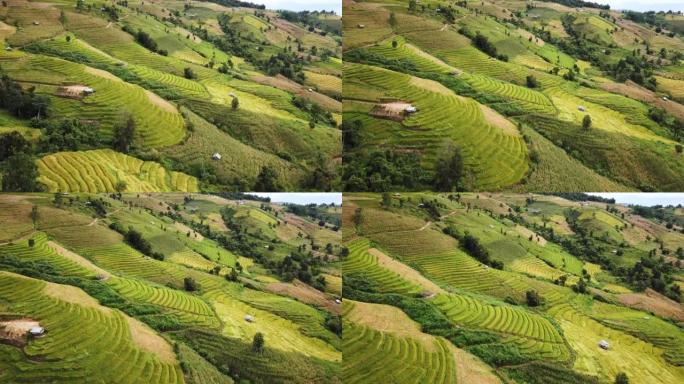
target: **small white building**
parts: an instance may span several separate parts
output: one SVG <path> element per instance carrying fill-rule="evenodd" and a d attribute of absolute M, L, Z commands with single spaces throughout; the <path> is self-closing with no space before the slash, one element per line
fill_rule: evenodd
<path fill-rule="evenodd" d="M 94 89 L 90 87 L 87 87 L 83 89 L 83 93 L 87 95 L 89 95 L 95 92 L 95 90 Z"/>
<path fill-rule="evenodd" d="M 665 96 L 661 99 L 664 101 L 669 101 L 668 97 Z"/>
<path fill-rule="evenodd" d="M 335 299 L 335 303 L 337 304 L 341 304 L 343 302 L 339 299 Z"/>
<path fill-rule="evenodd" d="M 217 160 L 215 161 L 221 160 L 222 156 L 220 153 L 216 152 L 214 154 L 213 152 L 212 159 L 215 160 Z"/>
<path fill-rule="evenodd" d="M 253 321 L 254 323 L 254 317 L 250 315 L 247 315 L 244 317 L 245 321 L 252 323 Z"/>
<path fill-rule="evenodd" d="M 586 111 L 586 108 L 585 107 L 580 105 L 579 107 L 578 105 L 578 110 L 584 112 Z"/>
<path fill-rule="evenodd" d="M 40 22 L 36 21 L 33 21 L 33 25 L 37 25 L 36 26 L 40 25 Z"/>
<path fill-rule="evenodd" d="M 36 336 L 40 336 L 44 335 L 45 331 L 44 327 L 36 326 L 29 329 L 30 336 L 31 335 L 35 337 Z"/>
<path fill-rule="evenodd" d="M 363 24 L 357 24 L 357 28 L 363 29 L 364 27 L 365 29 L 365 25 Z"/>
<path fill-rule="evenodd" d="M 605 340 L 601 340 L 598 345 L 599 345 L 599 347 L 605 350 L 608 350 L 609 348 L 609 343 Z"/>
<path fill-rule="evenodd" d="M 416 106 L 410 105 L 405 108 L 405 112 L 410 113 L 415 113 L 417 110 Z"/>

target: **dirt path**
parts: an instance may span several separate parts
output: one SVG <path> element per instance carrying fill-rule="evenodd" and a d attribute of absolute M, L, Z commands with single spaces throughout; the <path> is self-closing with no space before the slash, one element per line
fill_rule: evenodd
<path fill-rule="evenodd" d="M 418 230 L 418 231 L 422 231 L 429 227 L 432 223 L 432 221 L 428 221 L 424 226 L 419 229 Z"/>

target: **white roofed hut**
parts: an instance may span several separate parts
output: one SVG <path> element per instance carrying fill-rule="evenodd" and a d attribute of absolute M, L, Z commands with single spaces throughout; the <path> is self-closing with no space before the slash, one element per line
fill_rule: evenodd
<path fill-rule="evenodd" d="M 605 340 L 601 340 L 598 345 L 599 345 L 599 347 L 605 350 L 609 350 L 610 347 L 608 342 Z"/>
<path fill-rule="evenodd" d="M 36 326 L 29 329 L 29 334 L 34 337 L 39 337 L 44 335 L 45 334 L 45 330 L 44 328 L 39 326 Z"/>
<path fill-rule="evenodd" d="M 244 320 L 245 318 L 245 321 L 252 323 L 256 320 L 254 318 L 252 315 L 245 315 Z"/>
<path fill-rule="evenodd" d="M 417 108 L 415 106 L 411 105 L 410 105 L 406 107 L 404 111 L 407 113 L 413 113 L 417 112 Z"/>
<path fill-rule="evenodd" d="M 220 160 L 221 160 L 222 156 L 220 153 L 217 152 L 212 155 L 212 159 L 217 161 Z"/>

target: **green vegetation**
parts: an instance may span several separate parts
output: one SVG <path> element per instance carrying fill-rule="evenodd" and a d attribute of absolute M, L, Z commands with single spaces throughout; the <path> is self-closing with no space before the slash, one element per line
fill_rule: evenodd
<path fill-rule="evenodd" d="M 680 231 L 681 207 L 626 207 L 608 199 L 581 194 L 547 195 L 492 193 L 351 193 L 345 195 L 344 227 L 349 251 L 343 262 L 343 284 L 344 308 L 343 377 L 357 383 L 368 377 L 392 377 L 399 383 L 430 376 L 429 382 L 470 382 L 551 383 L 613 383 L 626 377 L 632 382 L 678 383 L 684 376 L 681 366 L 681 295 L 676 294 L 681 272 L 676 259 L 684 257 L 684 251 L 675 251 L 684 237 Z"/>
<path fill-rule="evenodd" d="M 43 194 L 7 195 L 1 198 L 3 238 L 0 251 L 0 378 L 10 382 L 107 382 L 121 379 L 133 383 L 282 383 L 339 382 L 341 354 L 340 307 L 328 292 L 322 271 L 340 276 L 335 261 L 340 255 L 339 233 L 331 221 L 341 216 L 340 207 L 317 206 L 302 208 L 286 207 L 255 196 L 238 194 L 232 199 L 200 194 L 100 194 Z M 290 254 L 299 274 L 282 280 L 276 272 Z M 314 211 L 319 218 L 330 217 L 322 225 L 308 216 L 297 216 L 294 212 Z M 45 329 L 44 335 L 30 336 L 25 321 Z M 238 211 L 230 217 L 221 213 L 231 209 Z M 266 251 L 263 244 L 274 245 Z M 118 367 L 114 374 L 109 368 Z"/>
<path fill-rule="evenodd" d="M 64 152 L 76 152 L 76 156 L 86 155 L 82 151 L 109 148 L 138 160 L 152 161 L 167 174 L 181 172 L 197 179 L 193 190 L 253 190 L 260 169 L 272 167 L 278 180 L 272 187 L 276 190 L 331 190 L 340 184 L 341 134 L 337 127 L 341 122 L 341 17 L 327 12 L 281 13 L 237 1 L 186 3 L 166 2 L 140 5 L 124 1 L 100 7 L 84 1 L 71 8 L 62 1 L 50 1 L 44 4 L 12 4 L 0 17 L 6 27 L 0 35 L 5 44 L 0 55 L 0 109 L 10 117 L 0 120 L 0 134 L 19 131 L 32 145 L 21 152 L 34 158 L 58 157 Z M 26 173 L 35 183 L 20 189 L 25 180 L 9 181 L 6 190 L 68 190 L 39 164 L 39 173 Z M 117 192 L 117 182 L 109 183 L 107 173 L 69 169 L 62 179 L 84 179 L 85 183 L 102 185 L 106 189 L 80 189 L 76 190 Z M 138 177 L 133 170 L 110 163 L 101 167 L 118 169 L 117 178 L 125 181 L 131 191 L 153 190 L 170 191 L 181 189 L 167 183 L 140 190 L 129 179 Z M 3 167 L 3 179 L 18 177 Z"/>
<path fill-rule="evenodd" d="M 607 190 L 680 191 L 684 172 L 680 154 L 682 146 L 681 70 L 677 69 L 684 47 L 675 26 L 678 14 L 614 12 L 596 3 L 578 1 L 528 2 L 515 0 L 504 3 L 464 1 L 447 4 L 432 1 L 400 7 L 391 1 L 345 3 L 345 22 L 343 115 L 345 148 L 343 176 L 344 190 L 377 192 L 403 190 L 476 191 L 566 191 Z"/>

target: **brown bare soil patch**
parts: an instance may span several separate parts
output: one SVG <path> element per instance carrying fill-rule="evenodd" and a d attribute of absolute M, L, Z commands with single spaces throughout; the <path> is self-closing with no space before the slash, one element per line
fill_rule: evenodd
<path fill-rule="evenodd" d="M 402 337 L 410 338 L 421 342 L 427 350 L 431 352 L 435 351 L 435 341 L 434 336 L 421 332 L 420 325 L 408 317 L 404 312 L 397 308 L 392 306 L 381 304 L 374 304 L 362 302 L 353 302 L 353 308 L 346 316 L 346 320 L 378 330 Z"/>
<path fill-rule="evenodd" d="M 40 326 L 39 322 L 29 318 L 21 318 L 12 320 L 0 321 L 0 341 L 17 346 L 23 346 L 26 344 L 28 332 L 31 328 Z"/>
<path fill-rule="evenodd" d="M 647 289 L 644 293 L 638 293 L 622 294 L 618 296 L 618 300 L 624 305 L 635 308 L 651 312 L 661 317 L 670 318 L 674 319 L 679 322 L 684 322 L 684 310 L 681 304 L 674 301 L 666 297 L 651 289 Z"/>
<path fill-rule="evenodd" d="M 132 338 L 136 345 L 142 349 L 158 356 L 162 361 L 174 364 L 176 363 L 176 357 L 170 344 L 146 325 L 135 319 L 127 316 L 126 318 L 129 324 Z"/>
<path fill-rule="evenodd" d="M 404 264 L 394 259 L 375 248 L 372 248 L 367 251 L 372 255 L 378 258 L 378 261 L 381 266 L 390 270 L 398 274 L 403 278 L 421 286 L 427 291 L 434 294 L 437 293 L 446 293 L 443 289 L 425 277 L 415 270 Z"/>
<path fill-rule="evenodd" d="M 111 277 L 110 273 L 94 264 L 89 260 L 65 248 L 59 244 L 53 241 L 48 241 L 48 246 L 62 256 L 73 261 L 86 268 L 94 272 L 99 276 L 100 276 L 104 279 Z"/>
<path fill-rule="evenodd" d="M 104 312 L 111 312 L 111 309 L 107 307 L 101 306 L 97 300 L 89 295 L 79 288 L 73 286 L 57 284 L 47 282 L 42 292 L 47 295 L 65 302 L 80 305 L 86 307 L 98 309 Z"/>
<path fill-rule="evenodd" d="M 497 112 L 484 104 L 480 104 L 480 108 L 484 116 L 486 121 L 493 126 L 500 128 L 505 133 L 512 136 L 521 136 L 517 128 L 513 123 Z"/>
<path fill-rule="evenodd" d="M 3 40 L 10 36 L 16 32 L 16 28 L 13 26 L 0 22 L 0 40 Z"/>
<path fill-rule="evenodd" d="M 282 282 L 266 284 L 266 290 L 281 295 L 289 296 L 302 302 L 322 308 L 332 313 L 339 314 L 341 310 L 341 306 L 336 304 L 333 299 L 332 299 L 325 294 L 298 280 L 294 280 L 293 283 L 284 283 Z"/>
<path fill-rule="evenodd" d="M 495 384 L 501 384 L 500 379 L 492 372 L 491 368 L 476 357 L 465 351 L 456 347 L 452 344 L 448 343 L 456 362 L 457 382 L 460 383 Z"/>

